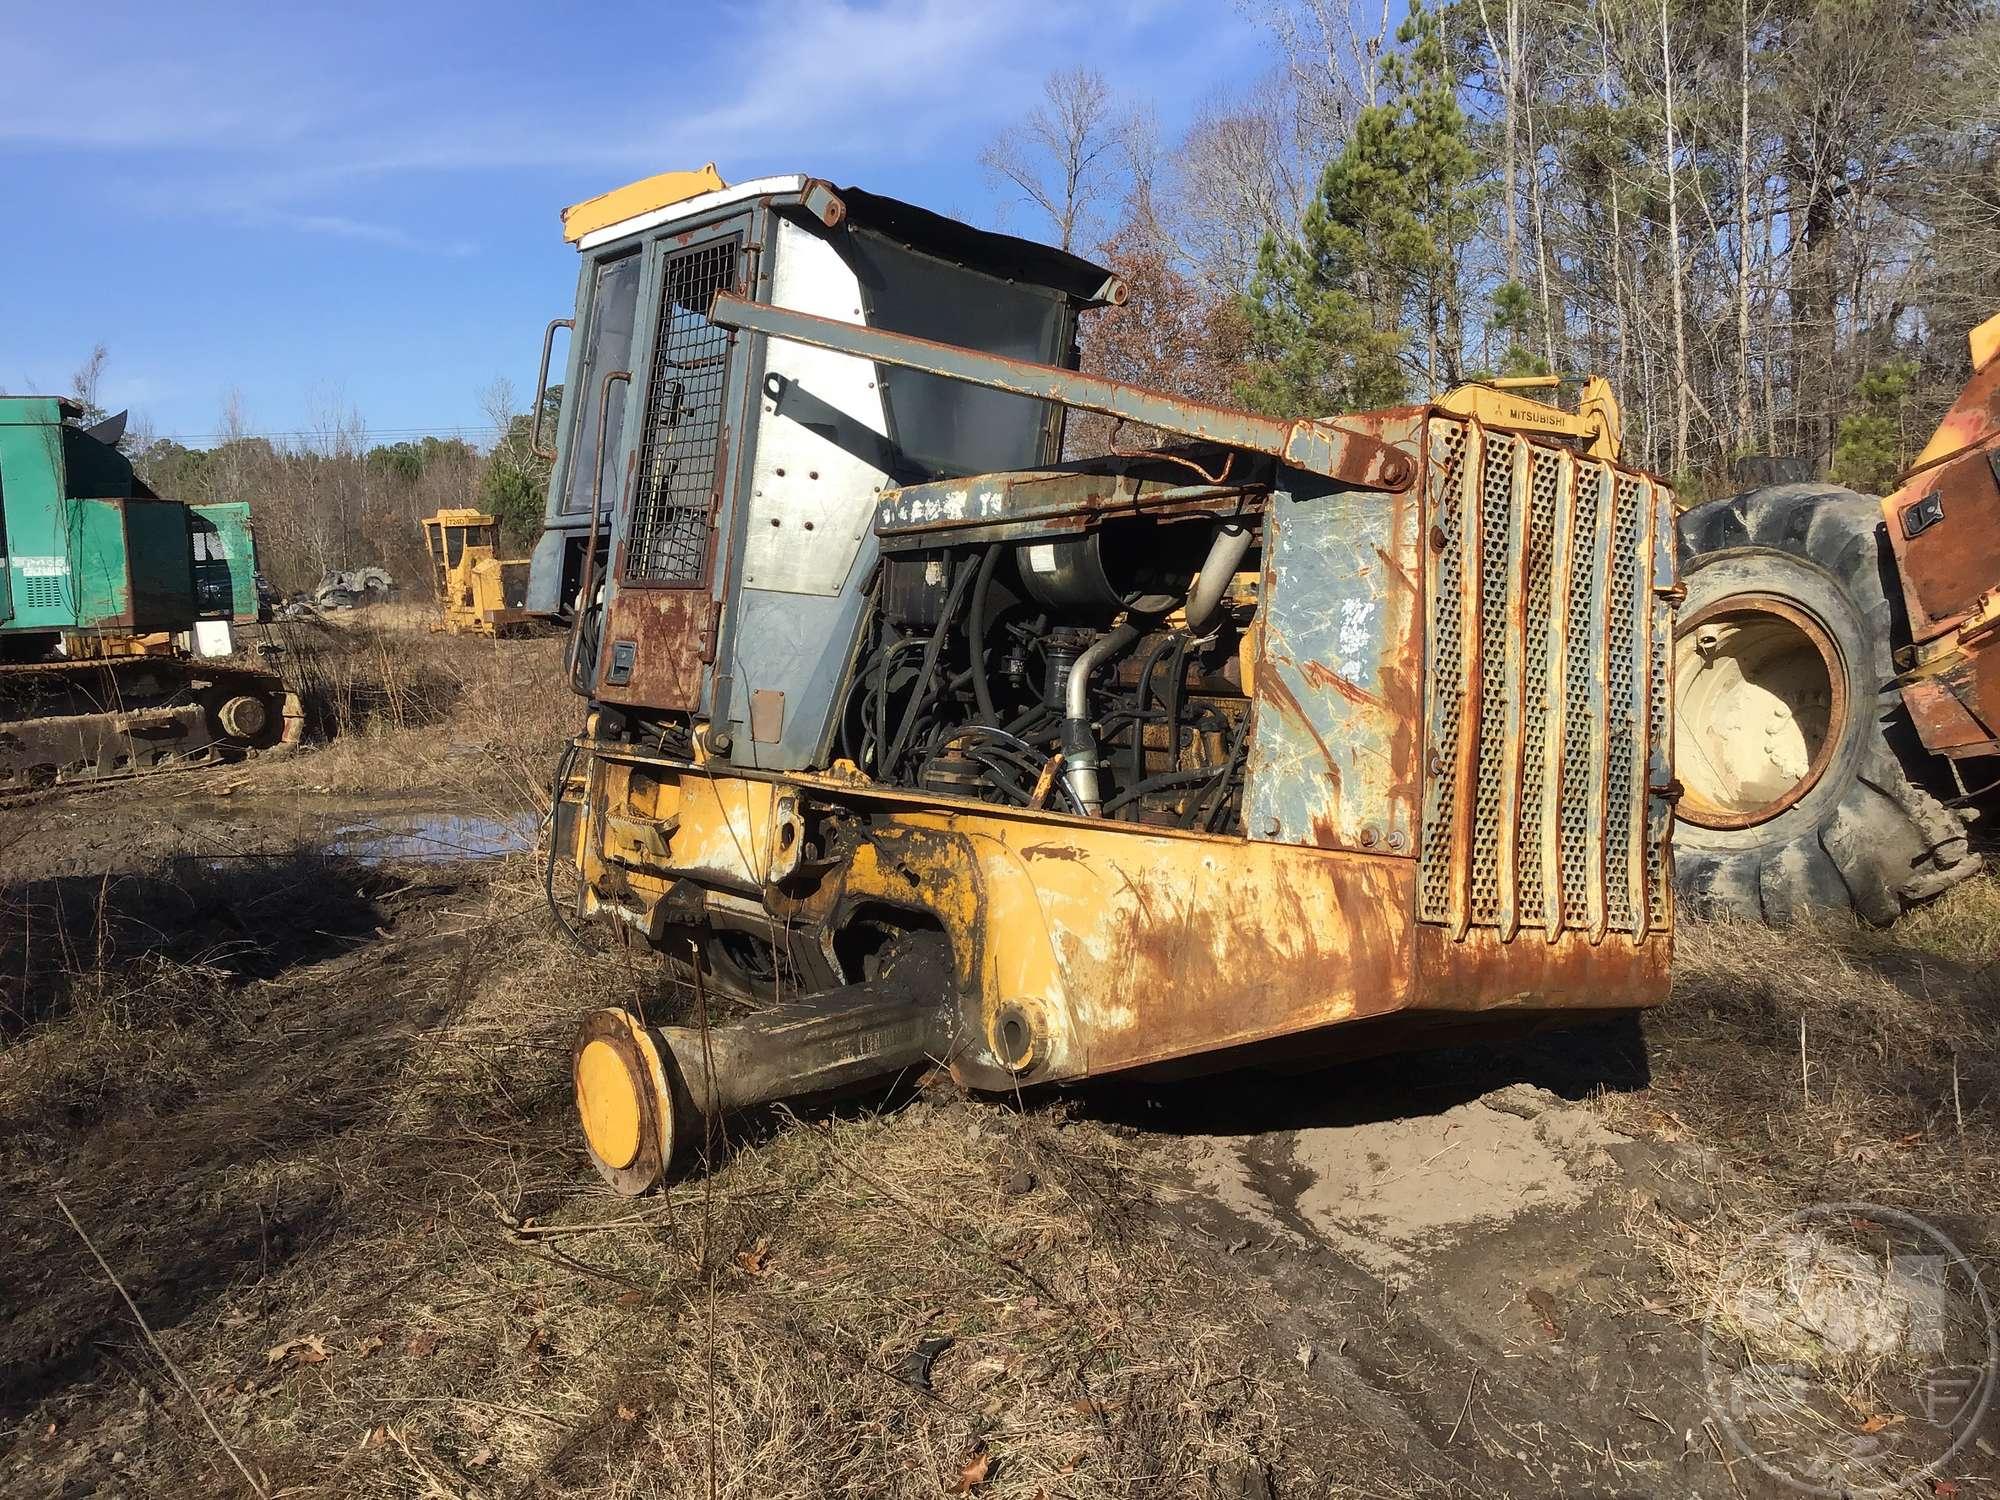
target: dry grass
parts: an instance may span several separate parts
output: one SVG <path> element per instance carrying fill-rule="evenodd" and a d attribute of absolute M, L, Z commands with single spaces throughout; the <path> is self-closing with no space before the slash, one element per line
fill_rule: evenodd
<path fill-rule="evenodd" d="M 566 1066 L 573 1017 L 589 1002 L 673 1006 L 654 969 L 615 950 L 581 955 L 548 932 L 528 860 L 495 861 L 482 870 L 368 871 L 308 853 L 247 867 L 208 897 L 214 869 L 165 869 L 38 920 L 53 962 L 0 1065 L 0 1433 L 0 1492 L 225 1493 L 242 1484 L 53 1203 L 60 1190 L 230 1441 L 276 1494 L 925 1495 L 944 1493 L 983 1455 L 986 1496 L 1233 1495 L 1281 1449 L 1288 1427 L 1338 1415 L 1285 1403 L 1147 1200 L 1154 1185 L 1133 1146 L 1100 1126 L 901 1091 L 825 1114 L 739 1126 L 709 1175 L 637 1204 L 602 1191 L 572 1138 Z M 217 936 L 221 914 L 260 890 L 299 920 Z M 170 920 L 179 935 L 142 959 L 133 944 Z M 914 1353 L 942 1339 L 926 1384 Z"/>
<path fill-rule="evenodd" d="M 1656 1104 L 1668 1100 L 1724 1142 L 1755 1141 L 1773 1181 L 1831 1189 L 1872 1189 L 1914 1198 L 1941 1191 L 1949 1203 L 1970 1189 L 1987 1202 L 2000 1181 L 2000 1156 L 1974 1147 L 2000 1140 L 2000 877 L 1989 874 L 1968 881 L 1904 923 L 1883 932 L 1836 916 L 1778 931 L 1740 922 L 1684 922 L 1677 936 L 1674 1000 L 1652 1026 Z"/>
<path fill-rule="evenodd" d="M 273 771 L 272 784 L 323 794 L 380 795 L 416 790 L 469 791 L 519 804 L 543 797 L 560 745 L 579 726 L 583 708 L 561 673 L 562 641 L 555 637 L 497 640 L 432 632 L 422 616 L 394 615 L 390 605 L 346 615 L 265 626 L 275 662 L 307 705 L 309 735 L 325 743 Z"/>
<path fill-rule="evenodd" d="M 1653 1079 L 1649 1089 L 1603 1100 L 1603 1111 L 1615 1128 L 1681 1143 L 1710 1207 L 1698 1214 L 1641 1201 L 1626 1226 L 1651 1251 L 1663 1277 L 1654 1290 L 1692 1327 L 1705 1317 L 1724 1269 L 1752 1238 L 1791 1211 L 1819 1203 L 1862 1202 L 1897 1208 L 1944 1228 L 1992 1285 L 2000 1264 L 2000 1021 L 2000 877 L 1989 871 L 1886 931 L 1831 916 L 1782 931 L 1740 922 L 1684 922 L 1677 933 L 1675 1000 L 1647 1022 Z"/>

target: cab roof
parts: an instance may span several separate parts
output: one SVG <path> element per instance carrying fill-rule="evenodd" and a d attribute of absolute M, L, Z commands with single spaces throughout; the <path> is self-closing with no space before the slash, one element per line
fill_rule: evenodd
<path fill-rule="evenodd" d="M 984 230 L 909 203 L 851 187 L 840 188 L 803 174 L 769 176 L 725 186 L 711 162 L 698 172 L 665 172 L 564 209 L 565 237 L 584 251 L 665 225 L 709 215 L 718 209 L 758 200 L 803 207 L 831 230 L 843 223 L 875 232 L 916 250 L 990 275 L 1049 287 L 1063 293 L 1078 307 L 1116 305 L 1125 301 L 1126 286 L 1113 272 L 1071 253 L 1033 241 Z"/>

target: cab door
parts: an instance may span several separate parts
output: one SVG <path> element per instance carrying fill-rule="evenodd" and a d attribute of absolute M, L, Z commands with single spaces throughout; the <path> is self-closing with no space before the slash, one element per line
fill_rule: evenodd
<path fill-rule="evenodd" d="M 750 217 L 744 213 L 684 237 L 675 235 L 650 248 L 651 325 L 643 344 L 643 379 L 635 365 L 627 446 L 628 466 L 616 540 L 609 559 L 609 594 L 597 658 L 595 696 L 606 702 L 693 713 L 702 706 L 705 674 L 712 660 L 722 572 L 717 540 L 726 534 L 732 432 L 741 430 L 743 393 L 733 357 L 733 335 L 707 319 L 716 293 L 741 287 Z"/>

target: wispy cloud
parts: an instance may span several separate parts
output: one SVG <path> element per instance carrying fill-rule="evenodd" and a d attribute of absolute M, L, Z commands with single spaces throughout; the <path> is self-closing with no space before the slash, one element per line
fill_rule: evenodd
<path fill-rule="evenodd" d="M 95 35 L 0 45 L 0 145 L 115 155 L 127 170 L 116 188 L 142 213 L 207 214 L 239 226 L 345 238 L 409 253 L 476 254 L 473 242 L 425 233 L 375 206 L 374 185 L 423 174 L 554 170 L 595 189 L 628 175 L 715 159 L 729 175 L 794 168 L 837 171 L 839 161 L 918 161 L 946 142 L 982 135 L 1023 106 L 1054 59 L 1105 52 L 1164 13 L 1198 11 L 1210 0 L 1113 0 L 1091 7 L 924 0 L 757 0 L 703 11 L 704 33 L 680 6 L 643 9 L 621 19 L 615 48 L 573 41 L 579 52 L 538 69 L 508 52 L 502 15 L 445 68 L 419 41 L 364 24 L 311 36 L 319 15 L 237 25 L 207 14 L 177 33 L 154 12 L 126 13 Z M 91 77 L 91 107 L 80 110 L 67 79 Z"/>
<path fill-rule="evenodd" d="M 389 225 L 372 223 L 332 214 L 275 214 L 267 217 L 274 226 L 309 234 L 326 235 L 372 243 L 396 249 L 458 257 L 476 254 L 477 242 L 461 239 L 435 240 Z"/>

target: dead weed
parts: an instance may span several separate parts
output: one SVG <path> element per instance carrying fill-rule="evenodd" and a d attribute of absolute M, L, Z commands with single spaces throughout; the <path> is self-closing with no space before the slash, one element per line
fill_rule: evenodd
<path fill-rule="evenodd" d="M 199 960 L 215 917 L 183 921 L 183 947 L 142 962 L 119 944 L 168 904 L 167 893 L 110 884 L 100 913 L 74 919 L 72 992 L 29 1013 L 1 1063 L 0 1212 L 12 1227 L 0 1244 L 0 1490 L 28 1496 L 92 1490 L 173 1495 L 240 1481 L 53 1202 L 60 1191 L 226 1439 L 270 1494 L 923 1495 L 1237 1494 L 1309 1411 L 1285 1407 L 1144 1199 L 1153 1187 L 1136 1149 L 1100 1127 L 903 1092 L 792 1120 L 752 1121 L 715 1143 L 714 1171 L 651 1200 L 621 1201 L 599 1188 L 572 1136 L 567 1052 L 575 1013 L 589 1002 L 671 1006 L 654 966 L 613 949 L 581 954 L 548 931 L 528 860 L 467 869 L 319 875 L 349 882 L 371 940 L 285 950 L 251 931 L 242 954 Z"/>
<path fill-rule="evenodd" d="M 284 622 L 266 627 L 275 662 L 307 705 L 308 731 L 319 743 L 312 753 L 269 767 L 258 783 L 325 794 L 374 796 L 417 789 L 497 794 L 515 803 L 543 796 L 561 745 L 580 725 L 580 703 L 562 674 L 563 641 L 553 636 L 500 640 L 435 633 L 422 625 L 378 619 L 371 610 L 349 619 Z"/>
<path fill-rule="evenodd" d="M 1700 1165 L 1702 1210 L 1637 1201 L 1626 1225 L 1652 1253 L 1663 1275 L 1655 1306 L 1692 1323 L 1704 1317 L 1725 1266 L 1759 1233 L 1788 1212 L 1818 1203 L 1869 1202 L 1903 1210 L 1942 1227 L 1989 1277 L 2000 1264 L 2000 1233 L 1990 1209 L 2000 1198 L 2000 877 L 1988 872 L 1885 931 L 1829 916 L 1782 930 L 1734 921 L 1682 922 L 1676 935 L 1674 1000 L 1647 1019 L 1653 1079 L 1647 1090 L 1602 1100 L 1603 1113 L 1618 1129 L 1680 1143 Z"/>

